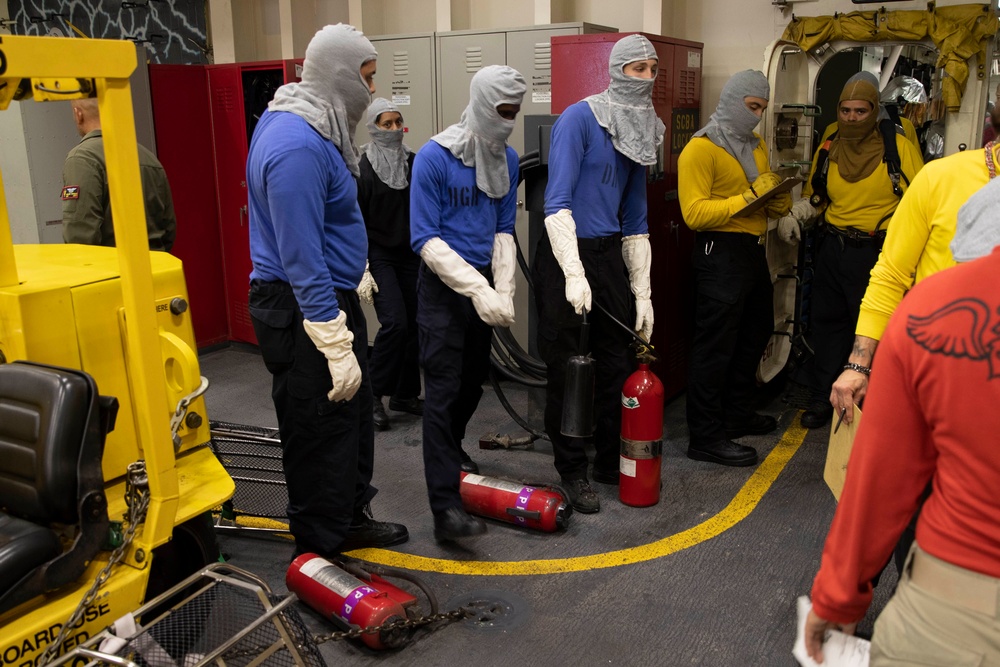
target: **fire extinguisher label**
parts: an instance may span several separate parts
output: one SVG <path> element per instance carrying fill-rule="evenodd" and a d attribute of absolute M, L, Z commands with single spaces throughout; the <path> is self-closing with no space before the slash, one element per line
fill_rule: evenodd
<path fill-rule="evenodd" d="M 636 461 L 624 457 L 620 457 L 620 473 L 628 477 L 635 478 L 636 476 Z"/>
<path fill-rule="evenodd" d="M 636 409 L 640 407 L 640 403 L 637 397 L 627 396 L 623 393 L 621 397 L 621 403 L 624 408 L 629 409 Z"/>
<path fill-rule="evenodd" d="M 515 508 L 526 513 L 528 504 L 535 490 L 534 487 L 525 486 L 504 480 L 472 474 L 468 474 L 462 479 L 464 483 L 495 489 L 509 493 L 516 494 L 515 498 Z M 517 523 L 526 525 L 527 521 L 526 517 L 515 514 L 515 519 Z"/>
<path fill-rule="evenodd" d="M 504 480 L 472 474 L 468 474 L 463 479 L 464 483 L 506 491 L 512 493 L 520 493 L 524 487 L 516 483 Z"/>
<path fill-rule="evenodd" d="M 645 440 L 634 440 L 621 437 L 620 454 L 624 457 L 632 459 L 650 459 L 662 456 L 662 440 L 649 441 Z"/>
<path fill-rule="evenodd" d="M 350 618 L 359 601 L 367 596 L 379 592 L 322 558 L 318 557 L 308 561 L 301 566 L 300 572 L 331 591 L 343 601 L 339 615 L 344 620 L 350 624 Z"/>
<path fill-rule="evenodd" d="M 348 623 L 351 623 L 351 616 L 358 603 L 364 598 L 379 591 L 367 585 L 363 585 L 350 592 L 343 602 L 339 616 Z"/>

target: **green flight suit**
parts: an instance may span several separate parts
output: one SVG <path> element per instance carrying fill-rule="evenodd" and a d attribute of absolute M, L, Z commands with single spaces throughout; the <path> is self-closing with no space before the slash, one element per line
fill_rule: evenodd
<path fill-rule="evenodd" d="M 66 243 L 115 246 L 115 236 L 110 205 L 102 134 L 101 130 L 92 130 L 69 153 L 63 167 L 63 189 L 61 195 L 63 207 L 63 238 Z M 176 234 L 176 221 L 169 184 L 163 167 L 152 152 L 139 144 L 138 152 L 148 237 L 151 250 L 170 251 Z"/>

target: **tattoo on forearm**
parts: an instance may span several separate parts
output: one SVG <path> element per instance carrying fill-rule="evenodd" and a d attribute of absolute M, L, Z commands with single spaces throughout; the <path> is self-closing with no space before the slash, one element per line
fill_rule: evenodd
<path fill-rule="evenodd" d="M 863 341 L 856 338 L 854 342 L 851 355 L 851 359 L 863 365 L 869 365 L 873 356 L 873 350 Z"/>

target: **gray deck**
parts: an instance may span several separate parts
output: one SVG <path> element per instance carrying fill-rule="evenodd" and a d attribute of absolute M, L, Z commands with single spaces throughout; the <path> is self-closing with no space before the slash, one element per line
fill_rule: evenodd
<path fill-rule="evenodd" d="M 385 664 L 390 665 L 796 665 L 790 653 L 794 636 L 795 598 L 809 591 L 836 503 L 822 479 L 827 432 L 803 432 L 797 425 L 797 411 L 775 398 L 761 410 L 779 419 L 777 433 L 741 440 L 758 448 L 763 462 L 756 468 L 728 468 L 686 459 L 687 436 L 683 396 L 669 403 L 666 409 L 662 496 L 658 505 L 641 509 L 621 505 L 614 486 L 594 484 L 603 504 L 600 514 L 573 514 L 567 531 L 548 535 L 490 521 L 488 533 L 463 548 L 435 543 L 422 472 L 420 419 L 395 412 L 392 430 L 376 434 L 375 485 L 381 490 L 372 505 L 376 518 L 405 523 L 411 539 L 378 558 L 423 568 L 425 561 L 413 563 L 405 554 L 443 560 L 484 562 L 472 575 L 413 570 L 433 588 L 442 606 L 476 595 L 507 602 L 507 611 L 486 622 L 467 620 L 439 630 L 400 650 L 379 653 L 346 641 L 323 643 L 321 650 L 329 665 Z M 202 372 L 212 382 L 207 397 L 209 418 L 266 427 L 276 426 L 270 398 L 270 379 L 257 352 L 248 347 L 233 347 L 202 355 Z M 558 483 L 547 442 L 539 441 L 534 450 L 479 450 L 478 435 L 494 432 L 522 435 L 489 387 L 469 428 L 465 447 L 487 475 L 537 483 Z M 228 533 L 220 535 L 221 548 L 233 564 L 261 575 L 278 592 L 285 592 L 284 576 L 293 548 L 287 539 Z M 543 574 L 523 574 L 523 561 L 547 561 L 542 568 L 571 570 L 581 566 L 574 558 L 621 552 L 585 562 L 594 569 Z M 872 613 L 881 609 L 896 580 L 891 566 L 876 591 L 876 601 L 858 632 L 870 633 Z M 300 604 L 303 616 L 313 633 L 327 633 L 336 629 Z M 516 408 L 529 413 L 529 394 L 520 387 L 504 385 Z M 489 563 L 505 563 L 502 574 L 486 574 Z"/>

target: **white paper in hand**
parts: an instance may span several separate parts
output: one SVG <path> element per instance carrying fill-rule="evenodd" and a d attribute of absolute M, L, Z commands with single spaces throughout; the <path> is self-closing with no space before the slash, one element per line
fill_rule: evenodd
<path fill-rule="evenodd" d="M 837 631 L 831 631 L 823 645 L 823 652 L 824 658 L 823 667 L 868 667 L 869 663 L 870 642 L 866 640 Z M 811 608 L 811 603 L 806 596 L 800 596 L 797 601 L 797 628 L 795 644 L 792 651 L 793 655 L 802 667 L 819 667 L 819 664 L 806 654 L 804 635 L 806 618 Z"/>

